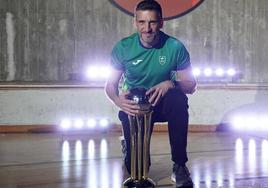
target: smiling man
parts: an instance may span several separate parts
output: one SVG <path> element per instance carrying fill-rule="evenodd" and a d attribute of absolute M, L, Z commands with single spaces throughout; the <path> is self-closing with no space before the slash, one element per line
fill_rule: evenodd
<path fill-rule="evenodd" d="M 130 89 L 139 87 L 146 88 L 149 101 L 153 105 L 152 123 L 159 122 L 168 122 L 169 137 L 171 149 L 171 158 L 174 163 L 171 179 L 176 182 L 176 187 L 184 187 L 193 185 L 189 172 L 186 166 L 187 159 L 187 144 L 188 122 L 189 117 L 188 112 L 188 100 L 186 94 L 192 94 L 196 88 L 196 82 L 192 72 L 189 53 L 181 42 L 177 39 L 166 34 L 160 30 L 163 26 L 162 10 L 160 5 L 156 1 L 150 0 L 146 0 L 138 3 L 135 10 L 134 24 L 137 28 L 137 32 L 128 37 L 123 39 L 116 44 L 112 51 L 111 57 L 112 75 L 107 82 L 105 89 L 107 95 L 114 104 L 120 108 L 119 114 L 119 118 L 122 123 L 125 142 L 125 164 L 129 173 L 130 169 L 130 132 L 128 116 L 134 116 L 139 113 L 139 107 L 135 101 L 129 100 L 126 97 Z M 118 88 L 120 80 L 123 75 L 122 91 L 120 93 Z"/>

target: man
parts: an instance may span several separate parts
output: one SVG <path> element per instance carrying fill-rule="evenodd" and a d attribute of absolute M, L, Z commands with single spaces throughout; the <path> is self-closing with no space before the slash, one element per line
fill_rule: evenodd
<path fill-rule="evenodd" d="M 186 149 L 187 143 L 188 121 L 188 100 L 186 94 L 192 94 L 195 90 L 196 86 L 196 82 L 192 72 L 189 54 L 183 44 L 178 40 L 160 31 L 163 26 L 162 10 L 160 5 L 156 1 L 150 0 L 143 0 L 136 6 L 135 13 L 134 24 L 137 28 L 137 32 L 128 37 L 123 39 L 116 44 L 112 51 L 111 59 L 112 71 L 112 75 L 107 82 L 105 90 L 107 95 L 112 102 L 121 109 L 119 112 L 119 118 L 122 123 L 126 147 L 125 165 L 129 173 L 130 170 L 130 132 L 128 119 L 128 115 L 134 116 L 139 113 L 139 107 L 134 101 L 126 99 L 129 89 L 137 87 L 142 87 L 147 89 L 147 94 L 154 109 L 152 116 L 152 123 L 157 122 L 168 122 L 169 137 L 171 148 L 172 161 L 174 162 L 172 176 L 172 180 L 176 182 L 177 187 L 193 186 L 189 171 L 185 165 L 188 159 Z M 122 93 L 119 93 L 118 89 L 119 81 L 123 75 Z"/>

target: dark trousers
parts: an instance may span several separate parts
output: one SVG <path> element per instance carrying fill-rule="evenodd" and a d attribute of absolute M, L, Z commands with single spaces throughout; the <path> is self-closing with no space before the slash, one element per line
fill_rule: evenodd
<path fill-rule="evenodd" d="M 169 141 L 170 141 L 172 161 L 180 165 L 183 165 L 188 161 L 186 148 L 187 146 L 188 121 L 189 117 L 188 110 L 188 99 L 186 95 L 178 88 L 169 89 L 167 93 L 155 107 L 152 116 L 152 125 L 156 122 L 168 122 Z M 122 123 L 124 136 L 126 143 L 126 156 L 125 161 L 127 169 L 129 170 L 130 160 L 130 129 L 129 125 L 128 116 L 125 112 L 119 110 L 119 118 Z"/>

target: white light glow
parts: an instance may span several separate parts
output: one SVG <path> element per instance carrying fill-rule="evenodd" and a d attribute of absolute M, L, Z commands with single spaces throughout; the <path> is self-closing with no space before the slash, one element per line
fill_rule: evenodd
<path fill-rule="evenodd" d="M 206 170 L 205 173 L 205 183 L 207 188 L 210 188 L 211 187 L 211 183 L 213 182 L 211 182 L 212 178 L 211 175 L 212 175 L 209 170 Z"/>
<path fill-rule="evenodd" d="M 206 79 L 209 79 L 209 81 L 214 81 L 212 80 L 219 81 L 234 81 L 229 79 L 232 78 L 237 78 L 237 79 L 239 78 L 234 76 L 238 74 L 237 72 L 238 71 L 233 68 L 225 68 L 218 66 L 220 67 L 207 66 L 209 67 L 202 68 L 202 69 L 198 67 L 193 67 L 192 72 L 193 75 L 197 77 L 199 77 L 199 81 L 206 81 Z M 210 79 L 213 78 L 213 80 Z"/>
<path fill-rule="evenodd" d="M 82 174 L 82 159 L 83 151 L 82 142 L 79 140 L 77 140 L 75 146 L 75 176 L 78 178 L 80 178 Z"/>
<path fill-rule="evenodd" d="M 71 126 L 71 121 L 68 119 L 65 119 L 61 120 L 61 121 L 60 125 L 62 129 L 69 129 Z"/>
<path fill-rule="evenodd" d="M 88 68 L 87 73 L 87 77 L 93 79 L 94 79 L 98 78 L 99 74 L 99 67 L 95 66 L 92 66 Z"/>
<path fill-rule="evenodd" d="M 228 169 L 228 176 L 229 184 L 229 188 L 235 188 L 235 182 L 233 168 L 232 167 Z"/>
<path fill-rule="evenodd" d="M 108 127 L 109 123 L 110 122 L 106 119 L 100 119 L 99 123 L 101 127 L 106 128 L 104 127 Z"/>
<path fill-rule="evenodd" d="M 200 175 L 201 177 L 200 172 L 200 165 L 199 167 L 200 164 L 199 163 L 195 163 L 192 167 L 193 177 L 193 181 L 195 185 L 196 188 L 199 188 L 200 178 L 201 178 Z"/>
<path fill-rule="evenodd" d="M 97 123 L 95 119 L 91 118 L 93 119 L 88 119 L 87 122 L 87 126 L 90 128 L 95 128 Z"/>
<path fill-rule="evenodd" d="M 77 160 L 81 160 L 82 158 L 82 153 L 83 155 L 82 151 L 83 153 L 82 146 L 82 142 L 79 140 L 77 140 L 75 146 L 75 159 Z"/>
<path fill-rule="evenodd" d="M 82 118 L 78 118 L 76 119 L 62 119 L 59 126 L 62 129 L 67 131 L 68 130 L 79 130 L 90 129 L 96 129 L 98 124 L 99 128 L 108 128 L 110 124 L 110 122 L 108 118 L 90 118 L 86 120 L 80 119 Z"/>
<path fill-rule="evenodd" d="M 244 161 L 243 153 L 244 149 L 243 142 L 241 138 L 239 138 L 236 140 L 235 147 L 235 163 L 237 172 L 235 173 L 242 173 L 243 171 L 243 159 Z"/>
<path fill-rule="evenodd" d="M 121 162 L 115 161 L 113 164 L 113 169 L 112 173 L 113 175 L 113 179 L 112 183 L 113 181 L 112 185 L 113 183 L 113 188 L 118 188 L 122 186 L 121 183 L 122 185 L 122 180 L 123 176 L 122 171 L 122 166 Z"/>
<path fill-rule="evenodd" d="M 87 179 L 86 177 L 87 183 L 87 188 L 99 187 L 98 182 L 99 182 L 97 176 L 98 178 L 99 170 L 98 165 L 94 164 L 96 163 L 96 160 L 88 160 L 88 165 Z M 88 158 L 91 159 L 95 159 L 95 143 L 93 139 L 90 139 L 88 143 Z"/>
<path fill-rule="evenodd" d="M 268 142 L 267 140 L 263 140 L 262 143 L 262 151 L 261 149 L 262 153 L 262 169 L 264 173 L 268 173 Z"/>
<path fill-rule="evenodd" d="M 233 76 L 237 73 L 236 72 L 233 68 L 231 68 L 227 70 L 227 75 L 232 76 Z"/>
<path fill-rule="evenodd" d="M 223 185 L 223 167 L 221 163 L 217 163 L 217 165 L 216 170 L 217 168 L 216 175 L 217 183 L 218 187 L 222 187 Z"/>
<path fill-rule="evenodd" d="M 268 131 L 268 119 L 267 115 L 263 114 L 264 115 L 244 114 L 246 115 L 240 115 L 234 116 L 232 120 L 232 124 L 233 128 L 237 130 L 248 131 Z"/>
<path fill-rule="evenodd" d="M 69 161 L 70 153 L 70 149 L 69 142 L 68 141 L 64 141 L 62 147 L 62 159 L 65 163 L 65 161 Z"/>
<path fill-rule="evenodd" d="M 234 117 L 232 122 L 234 129 L 239 130 L 243 129 L 244 125 L 244 120 L 241 116 L 237 116 L 235 117 Z"/>
<path fill-rule="evenodd" d="M 98 182 L 99 179 L 97 178 L 99 173 L 99 169 L 95 163 L 95 160 L 90 160 L 90 164 L 88 166 L 87 180 L 87 186 L 85 187 L 90 188 L 100 187 L 98 185 L 99 180 Z"/>
<path fill-rule="evenodd" d="M 104 78 L 108 78 L 110 74 L 110 69 L 107 65 L 107 67 L 103 66 L 102 67 L 101 66 L 99 70 L 100 72 L 99 73 L 100 77 Z"/>
<path fill-rule="evenodd" d="M 87 78 L 95 80 L 100 79 L 100 80 L 107 79 L 109 76 L 111 72 L 110 67 L 108 66 L 101 66 L 93 65 L 89 67 L 88 68 L 86 74 L 87 74 Z"/>
<path fill-rule="evenodd" d="M 246 120 L 245 123 L 245 129 L 248 130 L 254 130 L 255 129 L 256 131 L 256 127 L 258 124 L 258 119 L 257 118 L 253 116 L 249 116 L 249 117 L 244 120 Z"/>
<path fill-rule="evenodd" d="M 84 123 L 82 119 L 78 119 L 74 121 L 76 122 L 74 124 L 75 128 L 80 129 L 84 126 Z"/>
<path fill-rule="evenodd" d="M 204 75 L 208 77 L 212 75 L 212 69 L 210 68 L 206 68 L 204 71 Z"/>
<path fill-rule="evenodd" d="M 198 68 L 194 68 L 193 71 L 193 75 L 198 77 L 201 73 L 201 70 Z"/>
<path fill-rule="evenodd" d="M 102 159 L 106 159 L 107 157 L 107 151 L 108 147 L 107 149 L 107 143 L 106 139 L 102 139 L 101 141 L 100 148 L 100 154 Z"/>
<path fill-rule="evenodd" d="M 219 69 L 216 69 L 215 73 L 218 77 L 222 77 L 224 74 L 224 70 L 221 68 L 217 68 Z"/>
<path fill-rule="evenodd" d="M 256 145 L 255 140 L 251 139 L 250 138 L 248 146 L 248 150 L 249 166 L 249 170 L 253 173 L 257 172 L 256 171 Z"/>
<path fill-rule="evenodd" d="M 111 188 L 111 184 L 108 182 L 111 181 L 112 177 L 113 174 L 114 176 L 113 172 L 111 172 L 107 162 L 106 160 L 108 159 L 104 158 L 106 159 L 101 159 L 100 168 L 100 180 L 102 183 L 101 188 Z"/>
<path fill-rule="evenodd" d="M 63 178 L 69 178 L 70 174 L 70 167 L 69 163 L 70 157 L 70 148 L 69 143 L 68 141 L 64 141 L 62 145 L 62 158 L 63 164 L 62 169 L 62 173 L 61 173 Z"/>
<path fill-rule="evenodd" d="M 264 116 L 260 117 L 260 120 L 258 124 L 259 125 L 259 129 L 262 131 L 268 131 L 268 117 L 263 115 Z"/>
<path fill-rule="evenodd" d="M 105 188 L 109 188 L 112 186 L 109 183 L 110 179 L 112 179 L 112 176 L 108 176 L 114 173 L 110 171 L 111 169 L 107 166 L 109 165 L 107 161 L 108 152 L 106 151 L 108 150 L 107 143 L 106 139 L 102 139 L 101 141 L 100 148 L 101 163 L 100 164 L 100 178 L 101 182 L 106 182 L 100 187 Z"/>
<path fill-rule="evenodd" d="M 88 143 L 88 158 L 90 159 L 94 159 L 95 157 L 95 145 L 94 140 L 91 139 Z"/>

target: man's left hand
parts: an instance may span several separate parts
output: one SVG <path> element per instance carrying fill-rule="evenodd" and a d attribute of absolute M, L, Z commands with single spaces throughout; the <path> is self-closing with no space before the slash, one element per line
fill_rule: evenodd
<path fill-rule="evenodd" d="M 166 94 L 169 89 L 174 87 L 172 81 L 168 80 L 161 82 L 148 90 L 146 93 L 146 95 L 149 95 L 149 102 L 153 105 L 151 106 L 155 106 L 158 103 L 161 98 L 162 97 Z"/>

